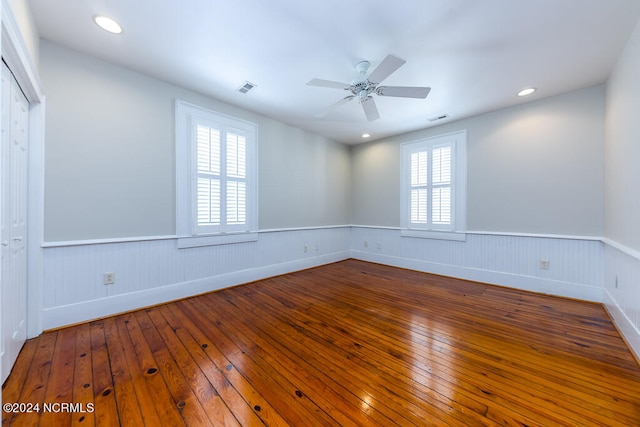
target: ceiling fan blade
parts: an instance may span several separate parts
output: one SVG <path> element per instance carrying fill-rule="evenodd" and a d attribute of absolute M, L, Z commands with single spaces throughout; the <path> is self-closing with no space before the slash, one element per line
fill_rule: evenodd
<path fill-rule="evenodd" d="M 330 88 L 341 89 L 345 89 L 345 90 L 349 89 L 351 85 L 346 83 L 342 83 L 334 81 L 319 79 L 315 78 L 306 83 L 306 84 L 310 86 L 314 86 Z"/>
<path fill-rule="evenodd" d="M 380 83 L 404 64 L 406 63 L 406 61 L 394 55 L 390 54 L 371 72 L 368 78 L 369 81 L 373 83 Z"/>
<path fill-rule="evenodd" d="M 416 87 L 394 86 L 380 86 L 376 88 L 376 93 L 381 96 L 401 97 L 412 98 L 420 98 L 425 99 L 430 92 L 431 88 L 429 87 Z"/>
<path fill-rule="evenodd" d="M 366 117 L 368 121 L 373 121 L 379 118 L 379 113 L 376 106 L 375 101 L 372 96 L 370 96 L 361 99 L 361 103 Z"/>
<path fill-rule="evenodd" d="M 352 100 L 355 96 L 356 95 L 351 95 L 341 99 L 324 110 L 316 114 L 315 113 L 315 117 L 323 117 L 330 112 L 338 108 L 344 104 Z"/>

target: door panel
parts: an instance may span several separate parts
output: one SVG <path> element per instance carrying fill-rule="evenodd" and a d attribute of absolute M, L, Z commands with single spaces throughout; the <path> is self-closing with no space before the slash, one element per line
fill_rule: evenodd
<path fill-rule="evenodd" d="M 27 202 L 28 180 L 28 121 L 29 105 L 18 85 L 5 64 L 2 64 L 2 144 L 0 164 L 2 185 L 0 231 L 1 253 L 2 257 L 0 275 L 2 314 L 2 382 L 6 379 L 26 338 L 27 288 Z"/>

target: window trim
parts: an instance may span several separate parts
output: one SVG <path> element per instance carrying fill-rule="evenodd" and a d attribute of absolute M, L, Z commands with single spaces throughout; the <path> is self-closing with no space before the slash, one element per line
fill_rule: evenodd
<path fill-rule="evenodd" d="M 401 153 L 400 226 L 401 236 L 406 237 L 424 238 L 448 240 L 465 241 L 466 237 L 467 161 L 467 130 L 454 132 L 408 142 L 401 144 Z M 444 143 L 451 143 L 453 147 L 452 181 L 453 201 L 453 228 L 444 230 L 441 226 L 423 227 L 413 227 L 410 222 L 410 195 L 411 153 L 431 148 Z"/>
<path fill-rule="evenodd" d="M 176 180 L 176 232 L 178 239 L 178 248 L 184 248 L 256 241 L 258 237 L 257 229 L 258 223 L 258 187 L 257 183 L 258 171 L 257 155 L 258 147 L 258 125 L 254 123 L 233 117 L 176 99 L 175 104 Z M 198 233 L 195 226 L 195 205 L 193 201 L 196 182 L 195 165 L 193 159 L 194 140 L 192 138 L 192 124 L 194 120 L 219 123 L 224 127 L 237 129 L 247 133 L 247 226 L 245 230 L 237 231 L 227 231 L 207 233 Z"/>

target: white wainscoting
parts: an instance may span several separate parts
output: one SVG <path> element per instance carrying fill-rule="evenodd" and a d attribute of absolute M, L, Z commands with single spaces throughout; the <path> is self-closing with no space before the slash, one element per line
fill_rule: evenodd
<path fill-rule="evenodd" d="M 469 232 L 465 241 L 455 241 L 401 237 L 399 228 L 345 226 L 284 230 L 262 230 L 256 242 L 178 249 L 176 237 L 118 241 L 68 242 L 61 244 L 46 244 L 43 250 L 44 288 L 43 328 L 49 329 L 93 319 L 277 275 L 351 258 L 536 292 L 598 302 L 603 302 L 633 351 L 640 356 L 640 254 L 609 241 L 587 237 L 526 235 L 483 232 Z M 115 285 L 103 285 L 104 272 L 115 272 Z M 549 260 L 549 269 L 539 269 L 539 260 Z"/>
<path fill-rule="evenodd" d="M 427 272 L 543 293 L 599 302 L 604 302 L 603 244 L 599 239 L 495 234 L 489 233 L 469 233 L 463 242 L 455 241 L 401 237 L 398 229 L 361 226 L 340 226 L 323 228 L 261 231 L 256 242 L 178 249 L 176 239 L 171 237 L 148 240 L 113 242 L 77 242 L 60 245 L 47 245 L 44 249 L 44 299 L 43 328 L 48 329 L 92 319 L 268 277 L 345 259 L 349 257 Z M 115 285 L 103 285 L 104 272 L 115 272 Z M 549 260 L 549 269 L 539 269 L 540 259 Z"/>
<path fill-rule="evenodd" d="M 640 360 L 640 254 L 615 242 L 604 239 L 604 304 L 629 345 Z"/>
<path fill-rule="evenodd" d="M 248 282 L 349 258 L 350 226 L 291 230 L 276 230 L 260 232 L 256 242 L 178 249 L 176 238 L 118 242 L 78 242 L 61 245 L 47 245 L 44 249 L 44 299 L 43 328 L 49 329 L 80 322 Z M 104 272 L 115 272 L 115 284 L 103 285 Z"/>
<path fill-rule="evenodd" d="M 489 233 L 468 233 L 465 241 L 455 241 L 401 237 L 399 229 L 358 226 L 353 226 L 351 234 L 351 256 L 354 258 L 426 272 L 543 293 L 597 302 L 603 302 L 603 244 L 598 238 L 577 238 L 569 236 L 538 236 Z M 539 269 L 539 260 L 549 260 L 549 269 Z"/>

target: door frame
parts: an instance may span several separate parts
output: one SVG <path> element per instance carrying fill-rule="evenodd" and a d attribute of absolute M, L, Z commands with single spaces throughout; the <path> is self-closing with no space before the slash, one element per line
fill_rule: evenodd
<path fill-rule="evenodd" d="M 37 68 L 28 50 L 12 10 L 7 0 L 2 0 L 1 19 L 1 55 L 19 84 L 29 103 L 29 147 L 28 168 L 27 265 L 27 338 L 35 337 L 43 332 L 43 317 L 44 301 L 43 297 L 44 281 L 43 250 L 42 246 L 44 225 L 44 160 L 45 100 Z"/>

